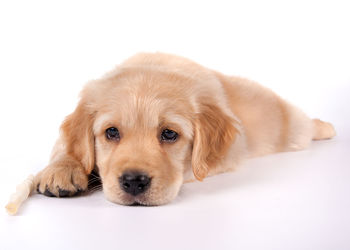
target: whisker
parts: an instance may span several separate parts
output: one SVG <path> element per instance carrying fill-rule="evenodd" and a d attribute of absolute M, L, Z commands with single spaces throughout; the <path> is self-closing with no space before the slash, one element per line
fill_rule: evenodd
<path fill-rule="evenodd" d="M 102 184 L 98 184 L 94 186 L 91 186 L 89 189 L 101 188 L 102 186 Z"/>
<path fill-rule="evenodd" d="M 101 178 L 97 172 L 95 170 L 91 172 L 88 178 L 88 190 L 90 193 L 96 190 L 97 190 L 101 189 L 102 185 L 102 181 Z"/>
<path fill-rule="evenodd" d="M 88 182 L 89 184 L 97 181 L 101 181 L 101 178 L 92 178 L 88 180 Z"/>
<path fill-rule="evenodd" d="M 89 181 L 98 180 L 101 178 L 93 177 L 93 178 L 89 178 Z"/>
<path fill-rule="evenodd" d="M 90 189 L 88 189 L 88 193 L 93 193 L 93 192 L 102 190 L 102 185 L 97 185 L 99 186 L 96 186 Z"/>
<path fill-rule="evenodd" d="M 92 171 L 92 173 L 90 173 L 90 176 L 97 177 L 95 178 L 100 178 L 100 176 L 96 174 L 95 175 Z"/>

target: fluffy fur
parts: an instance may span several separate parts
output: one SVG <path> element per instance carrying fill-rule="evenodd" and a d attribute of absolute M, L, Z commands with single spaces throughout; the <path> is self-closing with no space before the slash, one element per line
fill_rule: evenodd
<path fill-rule="evenodd" d="M 184 58 L 160 53 L 150 54 L 143 53 L 130 58 L 113 71 L 102 78 L 88 83 L 81 93 L 81 99 L 75 111 L 65 119 L 61 127 L 61 135 L 54 148 L 49 165 L 36 176 L 38 191 L 51 196 L 70 196 L 87 189 L 88 183 L 88 175 L 95 169 L 101 176 L 105 196 L 110 201 L 126 205 L 137 203 L 145 205 L 158 205 L 166 203 L 175 198 L 182 184 L 192 179 L 203 180 L 206 176 L 233 170 L 242 159 L 283 151 L 300 150 L 306 148 L 312 139 L 327 139 L 336 135 L 332 125 L 318 120 L 311 120 L 301 111 L 285 101 L 268 89 L 246 79 L 230 77 L 206 68 Z M 136 196 L 129 195 L 121 189 L 118 179 L 124 172 L 131 170 L 137 170 L 148 174 L 152 179 L 150 188 L 144 193 Z M 160 142 L 160 132 L 166 128 L 176 131 L 179 135 L 178 141 L 171 143 Z M 117 127 L 121 136 L 120 141 L 111 141 L 106 139 L 105 130 L 110 127 Z"/>

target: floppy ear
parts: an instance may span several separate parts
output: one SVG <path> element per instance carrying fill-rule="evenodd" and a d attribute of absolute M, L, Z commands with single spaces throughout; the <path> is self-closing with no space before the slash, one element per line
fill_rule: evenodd
<path fill-rule="evenodd" d="M 79 162 L 80 162 L 86 173 L 86 174 L 90 174 L 94 168 L 95 162 L 95 157 L 93 127 L 93 123 L 95 115 L 94 112 L 90 111 L 87 106 L 85 102 L 81 100 L 78 105 L 74 112 L 67 117 L 61 126 L 63 141 L 65 145 L 66 149 L 66 153 L 72 157 Z"/>
<path fill-rule="evenodd" d="M 239 133 L 235 126 L 236 121 L 231 117 L 226 114 L 216 105 L 206 103 L 200 105 L 200 110 L 195 119 L 194 139 L 192 155 L 192 168 L 195 178 L 201 181 L 206 177 L 210 169 L 214 167 L 223 159 L 234 140 L 237 133 Z"/>

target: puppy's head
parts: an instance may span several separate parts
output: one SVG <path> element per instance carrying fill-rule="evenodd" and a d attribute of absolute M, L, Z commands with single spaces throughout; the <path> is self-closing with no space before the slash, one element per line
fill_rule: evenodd
<path fill-rule="evenodd" d="M 68 153 L 80 161 L 88 175 L 96 166 L 102 179 L 103 190 L 107 199 L 113 202 L 128 205 L 136 203 L 146 205 L 160 205 L 168 202 L 175 198 L 183 182 L 185 173 L 191 170 L 197 179 L 202 180 L 223 159 L 234 139 L 237 131 L 234 125 L 234 119 L 221 108 L 213 98 L 212 93 L 194 88 L 198 84 L 187 78 L 158 73 L 156 74 L 128 71 L 109 78 L 88 84 L 82 93 L 82 98 L 75 112 L 67 118 L 62 127 Z"/>

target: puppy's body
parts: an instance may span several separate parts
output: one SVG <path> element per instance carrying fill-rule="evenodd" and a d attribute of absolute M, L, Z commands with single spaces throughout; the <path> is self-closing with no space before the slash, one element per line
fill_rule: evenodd
<path fill-rule="evenodd" d="M 82 98 L 75 112 L 68 117 L 62 126 L 62 134 L 53 151 L 52 158 L 48 167 L 38 174 L 36 179 L 39 192 L 52 196 L 69 196 L 87 188 L 87 176 L 94 168 L 100 173 L 106 198 L 114 202 L 124 204 L 140 203 L 146 205 L 157 205 L 167 203 L 176 196 L 183 182 L 194 177 L 201 180 L 207 176 L 231 170 L 243 159 L 281 151 L 301 150 L 308 146 L 311 140 L 331 138 L 335 133 L 332 126 L 319 120 L 311 120 L 301 111 L 283 100 L 271 91 L 253 82 L 235 77 L 229 77 L 222 74 L 205 68 L 187 59 L 165 54 L 139 54 L 129 59 L 116 69 L 100 79 L 87 84 L 82 93 Z M 110 127 L 119 136 L 112 139 L 109 134 Z M 177 135 L 175 139 L 168 140 L 164 135 Z"/>

